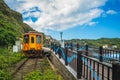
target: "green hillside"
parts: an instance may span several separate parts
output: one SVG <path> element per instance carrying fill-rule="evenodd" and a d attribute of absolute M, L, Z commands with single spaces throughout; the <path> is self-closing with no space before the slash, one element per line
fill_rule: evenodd
<path fill-rule="evenodd" d="M 7 6 L 3 0 L 0 0 L 0 46 L 5 47 L 11 45 L 13 45 L 17 37 L 18 38 L 22 36 L 22 33 L 27 32 L 34 29 L 31 28 L 31 27 L 24 23 L 23 24 L 22 15 L 21 14 L 12 10 Z"/>
<path fill-rule="evenodd" d="M 66 40 L 66 42 L 78 43 L 82 45 L 87 44 L 90 46 L 94 46 L 97 47 L 107 45 L 110 47 L 113 45 L 116 45 L 119 50 L 120 46 L 120 38 L 101 38 L 99 39 L 78 39 Z"/>

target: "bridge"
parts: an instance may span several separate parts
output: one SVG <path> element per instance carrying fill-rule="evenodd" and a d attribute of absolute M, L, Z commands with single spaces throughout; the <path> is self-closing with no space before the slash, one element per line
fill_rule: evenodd
<path fill-rule="evenodd" d="M 77 44 L 73 46 L 73 44 L 66 43 L 64 48 L 59 45 L 52 43 L 50 47 L 46 49 L 48 49 L 51 50 L 52 54 L 51 53 L 52 57 L 50 57 L 51 62 L 59 68 L 59 72 L 60 70 L 62 75 L 69 78 L 64 79 L 67 80 L 98 80 L 120 80 L 120 51 L 118 50 L 103 49 L 102 47 L 97 48 L 88 46 L 88 45 L 81 46 L 78 44 Z M 66 71 L 66 68 L 69 73 L 70 71 L 69 75 Z M 59 67 L 62 65 L 63 65 L 63 67 Z M 59 62 L 60 64 L 57 63 Z M 59 65 L 56 65 L 57 64 Z"/>

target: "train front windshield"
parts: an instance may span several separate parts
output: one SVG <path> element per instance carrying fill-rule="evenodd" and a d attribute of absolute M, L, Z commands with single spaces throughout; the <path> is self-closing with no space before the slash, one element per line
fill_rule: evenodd
<path fill-rule="evenodd" d="M 29 43 L 29 35 L 24 35 L 24 43 Z"/>

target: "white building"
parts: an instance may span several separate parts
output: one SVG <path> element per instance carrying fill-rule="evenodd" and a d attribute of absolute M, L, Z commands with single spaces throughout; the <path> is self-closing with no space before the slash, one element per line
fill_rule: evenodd
<path fill-rule="evenodd" d="M 103 45 L 103 48 L 107 48 L 110 47 L 106 44 L 107 45 Z"/>

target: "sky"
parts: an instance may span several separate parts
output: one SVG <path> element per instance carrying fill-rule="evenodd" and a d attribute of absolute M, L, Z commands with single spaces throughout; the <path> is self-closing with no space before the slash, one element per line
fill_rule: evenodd
<path fill-rule="evenodd" d="M 60 40 L 60 32 L 63 32 L 62 38 L 65 39 L 89 39 L 108 38 L 120 38 L 120 0 L 4 0 L 9 7 L 14 10 L 21 13 L 23 18 L 23 21 L 29 25 L 34 29 L 40 32 L 44 32 L 46 35 L 50 35 L 54 38 L 58 40 Z"/>

